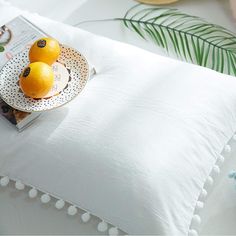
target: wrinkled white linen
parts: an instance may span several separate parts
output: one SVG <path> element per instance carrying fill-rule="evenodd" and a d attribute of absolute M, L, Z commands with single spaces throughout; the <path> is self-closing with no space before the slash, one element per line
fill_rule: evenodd
<path fill-rule="evenodd" d="M 71 103 L 59 109 L 46 113 L 36 122 L 22 133 L 18 133 L 4 119 L 0 117 L 0 175 L 7 175 L 12 178 L 21 180 L 42 190 L 69 201 L 117 226 L 130 234 L 152 234 L 187 235 L 191 222 L 197 200 L 205 182 L 224 146 L 235 131 L 236 123 L 236 83 L 235 78 L 217 73 L 211 70 L 155 55 L 135 47 L 117 42 L 59 23 L 34 15 L 24 13 L 25 17 L 62 42 L 74 47 L 83 53 L 99 72 L 87 85 L 83 92 Z M 0 4 L 0 24 L 4 23 L 20 13 L 20 11 Z"/>

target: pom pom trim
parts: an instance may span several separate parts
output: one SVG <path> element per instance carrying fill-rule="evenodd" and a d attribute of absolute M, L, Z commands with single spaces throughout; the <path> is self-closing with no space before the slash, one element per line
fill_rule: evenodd
<path fill-rule="evenodd" d="M 31 185 L 27 185 L 19 180 L 10 179 L 8 176 L 0 176 L 0 187 L 6 187 L 10 181 L 14 181 L 16 190 L 22 190 L 26 188 L 31 188 L 28 192 L 29 198 L 36 198 L 39 192 L 43 193 L 42 194 L 40 199 L 42 203 L 46 204 L 50 202 L 52 198 L 56 199 L 55 208 L 60 209 L 64 208 L 65 204 L 69 204 L 69 207 L 67 209 L 67 213 L 72 216 L 76 215 L 78 213 L 78 209 L 85 211 L 81 216 L 81 220 L 86 223 L 90 220 L 91 214 L 85 210 L 75 205 L 70 202 L 62 200 L 62 199 L 38 189 Z M 202 209 L 205 203 L 199 200 L 207 197 L 207 189 L 203 188 L 196 203 L 193 216 L 192 217 L 188 233 L 189 235 L 196 236 L 198 235 L 197 230 L 191 227 L 193 224 L 197 225 L 201 224 L 201 217 L 195 214 L 196 210 Z M 108 230 L 109 235 L 119 235 L 119 229 L 112 226 L 109 230 L 108 223 L 103 220 L 98 224 L 97 228 L 99 232 L 105 232 Z M 205 186 L 207 183 L 211 185 L 215 182 L 211 175 L 213 172 L 220 173 L 220 168 L 216 163 L 212 169 L 211 173 L 205 181 Z M 231 146 L 227 144 L 224 149 L 224 152 L 229 153 L 231 152 Z M 225 158 L 220 154 L 216 162 L 223 163 Z M 236 178 L 236 171 L 234 171 L 229 174 L 229 178 Z M 232 139 L 236 140 L 236 135 L 234 135 Z"/>
<path fill-rule="evenodd" d="M 222 152 L 218 157 L 215 164 L 212 169 L 210 174 L 209 175 L 206 179 L 203 187 L 196 202 L 195 207 L 193 211 L 193 215 L 191 221 L 190 225 L 189 223 L 189 228 L 188 235 L 194 236 L 198 236 L 198 232 L 197 232 L 196 228 L 198 228 L 201 223 L 201 217 L 197 214 L 196 213 L 200 211 L 200 210 L 204 208 L 204 201 L 206 198 L 208 194 L 208 193 L 207 189 L 210 188 L 208 187 L 214 184 L 214 180 L 213 176 L 220 173 L 220 165 L 224 163 L 225 159 L 225 157 L 221 154 L 224 153 L 231 153 L 231 147 L 229 144 L 226 144 Z M 229 175 L 229 178 L 235 178 L 236 180 L 236 171 L 232 171 Z M 234 134 L 231 139 L 232 140 L 236 141 L 236 134 Z M 228 143 L 231 141 L 229 139 L 229 141 Z"/>
<path fill-rule="evenodd" d="M 82 222 L 86 223 L 90 221 L 91 217 L 98 217 L 95 215 L 93 215 L 85 210 L 68 201 L 66 201 L 56 196 L 41 190 L 29 184 L 26 184 L 19 180 L 12 179 L 7 176 L 0 176 L 0 188 L 7 187 L 10 182 L 14 182 L 14 183 L 16 190 L 20 191 L 26 189 L 27 189 L 28 197 L 31 199 L 35 199 L 40 194 L 41 194 L 40 198 L 39 198 L 43 205 L 44 204 L 49 204 L 50 201 L 55 201 L 54 205 L 56 209 L 60 210 L 64 208 L 66 204 L 68 205 L 67 210 L 67 214 L 71 216 L 75 216 L 79 211 L 83 211 L 83 212 L 80 217 Z M 109 231 L 107 232 L 111 235 L 119 235 L 119 229 L 116 227 L 100 218 L 102 220 L 98 224 L 97 228 L 99 232 L 104 232 Z"/>

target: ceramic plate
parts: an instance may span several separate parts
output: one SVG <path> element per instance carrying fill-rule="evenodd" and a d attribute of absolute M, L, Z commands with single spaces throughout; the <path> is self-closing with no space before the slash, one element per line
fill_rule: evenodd
<path fill-rule="evenodd" d="M 74 98 L 81 92 L 89 78 L 89 66 L 84 56 L 73 48 L 61 45 L 61 53 L 59 59 L 52 66 L 54 73 L 54 85 L 52 89 L 44 98 L 40 99 L 33 99 L 25 96 L 22 92 L 19 86 L 19 76 L 24 68 L 29 64 L 28 54 L 29 50 L 25 50 L 15 56 L 5 64 L 0 73 L 0 97 L 8 104 L 14 108 L 22 111 L 29 112 L 37 112 L 49 110 L 62 106 L 69 102 Z"/>

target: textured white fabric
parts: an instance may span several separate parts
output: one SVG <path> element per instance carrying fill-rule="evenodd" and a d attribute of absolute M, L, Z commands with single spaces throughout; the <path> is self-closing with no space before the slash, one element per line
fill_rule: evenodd
<path fill-rule="evenodd" d="M 98 73 L 87 85 L 83 92 L 74 101 L 62 108 L 46 113 L 28 129 L 18 134 L 4 119 L 0 118 L 0 175 L 7 175 L 71 202 L 102 218 L 130 234 L 167 234 L 172 235 L 187 234 L 198 198 L 205 182 L 224 146 L 236 130 L 236 79 L 200 67 L 158 56 L 132 46 L 113 41 L 37 16 L 25 13 L 24 15 L 44 30 L 62 42 L 80 50 L 97 69 Z M 18 14 L 18 10 L 0 5 L 0 23 L 2 24 Z"/>

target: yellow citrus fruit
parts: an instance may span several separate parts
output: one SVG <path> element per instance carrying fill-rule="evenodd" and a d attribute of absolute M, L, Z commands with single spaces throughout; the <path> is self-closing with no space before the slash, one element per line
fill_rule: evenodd
<path fill-rule="evenodd" d="M 20 79 L 19 84 L 24 94 L 32 98 L 43 98 L 50 90 L 53 86 L 54 82 L 54 74 L 52 69 L 48 64 L 41 62 L 36 62 L 29 64 L 23 71 L 20 76 Z"/>
<path fill-rule="evenodd" d="M 59 43 L 55 39 L 49 38 L 42 38 L 38 40 L 31 46 L 29 53 L 29 59 L 31 63 L 39 61 L 47 63 L 48 65 L 52 65 L 58 58 L 60 54 L 60 47 Z"/>

